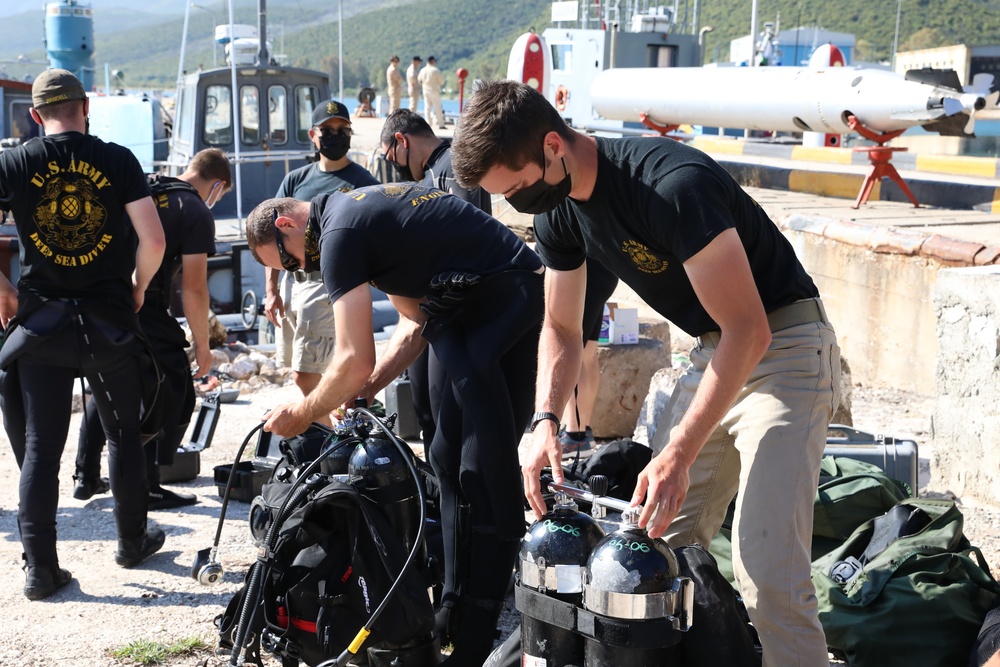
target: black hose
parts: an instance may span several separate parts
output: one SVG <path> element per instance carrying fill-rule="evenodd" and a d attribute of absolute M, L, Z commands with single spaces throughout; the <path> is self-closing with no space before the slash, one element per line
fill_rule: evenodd
<path fill-rule="evenodd" d="M 327 457 L 344 445 L 361 442 L 359 437 L 344 439 L 323 453 L 304 469 L 293 483 L 266 534 L 257 561 L 252 567 L 234 639 L 229 665 L 233 667 L 238 667 L 238 658 L 244 649 L 244 645 L 251 621 L 260 603 L 262 572 L 267 566 L 267 560 L 270 556 L 283 523 L 292 512 L 300 506 L 310 491 L 308 487 L 300 488 L 303 483 Z M 250 437 L 256 430 L 262 428 L 262 424 L 253 429 L 247 437 L 237 456 L 237 461 Z M 334 433 L 328 426 L 314 422 L 312 425 L 330 433 Z M 225 499 L 223 509 L 223 519 L 225 512 Z M 234 477 L 231 471 L 230 484 Z M 226 494 L 227 500 L 229 489 L 228 484 Z M 222 523 L 220 518 L 220 533 Z"/>
<path fill-rule="evenodd" d="M 406 443 L 400 439 L 389 429 L 371 412 L 364 408 L 355 408 L 356 411 L 370 418 L 389 438 L 400 451 L 413 478 L 417 491 L 420 503 L 420 514 L 417 534 L 407 558 L 392 585 L 382 601 L 371 615 L 352 643 L 336 658 L 322 662 L 316 667 L 342 667 L 346 666 L 351 657 L 355 655 L 374 624 L 402 583 L 404 576 L 410 568 L 422 543 L 426 518 L 426 499 L 424 490 L 419 481 L 418 472 L 412 460 L 413 454 Z"/>

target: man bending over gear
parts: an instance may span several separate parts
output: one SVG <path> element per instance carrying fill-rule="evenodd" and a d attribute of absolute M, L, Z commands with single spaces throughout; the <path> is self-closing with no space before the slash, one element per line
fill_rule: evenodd
<path fill-rule="evenodd" d="M 265 429 L 288 437 L 305 431 L 311 422 L 359 396 L 368 400 L 400 374 L 429 342 L 433 350 L 430 373 L 445 388 L 436 416 L 437 430 L 427 455 L 440 481 L 442 526 L 445 549 L 445 581 L 437 623 L 442 644 L 453 643 L 455 652 L 444 663 L 451 666 L 480 665 L 489 654 L 524 526 L 516 447 L 529 419 L 538 335 L 542 312 L 542 268 L 538 257 L 506 227 L 473 206 L 440 191 L 414 185 L 391 184 L 320 196 L 308 202 L 291 199 L 265 200 L 247 218 L 247 240 L 254 255 L 264 266 L 322 272 L 338 325 L 334 357 L 316 389 L 302 401 L 277 406 L 266 417 Z M 369 282 L 386 293 L 401 315 L 386 351 L 376 363 Z"/>
<path fill-rule="evenodd" d="M 828 656 L 810 572 L 810 548 L 816 480 L 839 384 L 839 349 L 815 287 L 788 242 L 757 203 L 710 157 L 683 144 L 664 138 L 595 138 L 572 131 L 545 97 L 526 85 L 500 80 L 483 86 L 463 111 L 452 147 L 453 165 L 459 182 L 504 195 L 515 209 L 534 214 L 538 250 L 546 267 L 546 312 L 540 344 L 536 408 L 541 414 L 523 470 L 526 495 L 538 518 L 544 510 L 538 472 L 547 464 L 560 481 L 559 416 L 575 383 L 582 349 L 581 321 L 587 257 L 595 257 L 655 309 L 698 340 L 688 371 L 678 382 L 652 440 L 655 456 L 641 474 L 631 503 L 646 501 L 639 522 L 655 538 L 665 534 L 671 546 L 699 543 L 707 547 L 720 528 L 733 497 L 737 496 L 733 545 L 734 569 L 739 588 L 762 641 L 765 667 L 827 667 Z"/>
<path fill-rule="evenodd" d="M 209 297 L 207 278 L 208 257 L 215 253 L 215 221 L 209 209 L 231 189 L 232 181 L 227 157 L 220 149 L 204 149 L 194 156 L 185 172 L 176 178 L 154 175 L 148 177 L 166 240 L 164 260 L 147 289 L 139 320 L 164 375 L 163 394 L 171 403 L 163 432 L 145 446 L 149 510 L 159 510 L 194 504 L 197 496 L 164 489 L 160 483 L 160 467 L 171 465 L 191 418 L 196 399 L 187 352 L 188 343 L 181 327 L 169 311 L 172 282 L 178 271 L 182 271 L 182 307 L 193 341 L 197 377 L 203 376 L 211 369 L 212 359 L 208 341 Z M 105 439 L 96 403 L 92 400 L 87 403 L 85 418 L 81 425 L 73 497 L 84 501 L 109 489 L 107 479 L 100 477 L 100 455 Z"/>
<path fill-rule="evenodd" d="M 265 268 L 265 317 L 276 326 L 276 356 L 283 365 L 292 369 L 294 381 L 304 395 L 308 395 L 317 385 L 332 356 L 335 336 L 335 321 L 322 279 L 318 272 L 295 271 L 285 273 L 279 286 L 279 269 Z M 350 191 L 357 187 L 378 184 L 377 180 L 367 171 L 348 157 L 352 134 L 352 124 L 346 106 L 335 100 L 327 100 L 314 109 L 309 137 L 319 153 L 317 161 L 287 173 L 275 196 L 308 200 L 320 194 Z M 320 421 L 329 425 L 329 417 Z"/>

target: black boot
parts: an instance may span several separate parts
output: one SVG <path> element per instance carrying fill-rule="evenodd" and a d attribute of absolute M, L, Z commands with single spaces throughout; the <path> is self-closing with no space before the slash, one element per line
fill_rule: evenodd
<path fill-rule="evenodd" d="M 81 474 L 77 474 L 72 477 L 76 483 L 73 492 L 73 497 L 79 500 L 88 500 L 95 495 L 108 493 L 110 490 L 110 484 L 108 478 L 102 477 L 91 477 Z"/>
<path fill-rule="evenodd" d="M 169 490 L 157 485 L 150 487 L 148 494 L 148 501 L 147 506 L 148 510 L 162 510 L 197 504 L 197 498 L 195 494 L 180 493 Z"/>
<path fill-rule="evenodd" d="M 497 625 L 500 612 L 501 603 L 465 597 L 461 602 L 460 619 L 450 639 L 453 646 L 452 653 L 442 661 L 441 667 L 481 667 L 492 651 L 494 642 L 499 636 Z M 453 625 L 455 620 L 453 616 L 450 620 Z"/>
<path fill-rule="evenodd" d="M 132 568 L 160 549 L 165 541 L 165 533 L 158 527 L 150 527 L 143 536 L 136 538 L 118 538 L 118 549 L 115 556 L 116 563 L 123 568 Z"/>
<path fill-rule="evenodd" d="M 51 565 L 39 565 L 31 566 L 26 564 L 24 568 L 26 575 L 26 581 L 24 587 L 24 595 L 30 600 L 40 600 L 48 597 L 72 580 L 71 572 L 61 568 L 57 564 Z"/>

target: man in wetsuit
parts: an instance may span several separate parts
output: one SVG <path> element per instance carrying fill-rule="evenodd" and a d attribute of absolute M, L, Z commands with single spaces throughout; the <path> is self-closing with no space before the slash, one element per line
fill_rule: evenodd
<path fill-rule="evenodd" d="M 196 496 L 163 488 L 160 483 L 160 467 L 171 465 L 191 418 L 196 399 L 187 352 L 188 342 L 182 329 L 169 310 L 173 278 L 181 271 L 183 312 L 192 335 L 197 378 L 203 376 L 211 369 L 212 359 L 209 342 L 208 256 L 215 254 L 215 222 L 210 210 L 232 186 L 229 163 L 223 151 L 214 148 L 200 151 L 192 159 L 186 170 L 177 178 L 158 175 L 148 177 L 166 240 L 164 261 L 146 291 L 139 319 L 164 375 L 164 395 L 171 403 L 163 432 L 145 446 L 149 510 L 160 510 L 195 504 Z M 81 501 L 108 490 L 107 480 L 100 477 L 100 453 L 104 444 L 104 432 L 95 402 L 90 400 L 86 408 L 86 417 L 81 425 L 73 496 Z"/>
<path fill-rule="evenodd" d="M 0 407 L 20 472 L 18 523 L 24 554 L 26 577 L 24 595 L 33 600 L 45 598 L 72 580 L 70 572 L 60 567 L 56 549 L 59 464 L 68 433 L 74 379 L 83 374 L 93 388 L 109 444 L 110 478 L 118 536 L 117 564 L 131 568 L 161 548 L 166 537 L 160 528 L 147 525 L 145 465 L 140 440 L 140 418 L 145 380 L 152 380 L 136 313 L 143 303 L 145 290 L 160 264 L 164 248 L 163 233 L 143 170 L 129 150 L 87 135 L 89 103 L 80 80 L 64 69 L 49 69 L 38 76 L 32 86 L 32 117 L 46 133 L 0 155 L 0 210 L 13 213 L 21 249 L 19 278 L 16 291 L 6 276 L 0 276 L 0 323 L 6 330 L 0 361 Z"/>
<path fill-rule="evenodd" d="M 453 176 L 451 167 L 450 140 L 437 137 L 425 119 L 409 109 L 401 109 L 387 117 L 380 136 L 381 149 L 386 161 L 394 167 L 399 178 L 404 181 L 416 181 L 427 187 L 438 188 L 474 205 L 487 214 L 492 214 L 490 194 L 479 188 L 467 189 L 460 186 Z M 434 433 L 433 406 L 441 388 L 431 388 L 428 375 L 430 348 L 426 348 L 407 370 L 413 402 L 425 446 L 430 446 Z"/>
<path fill-rule="evenodd" d="M 681 143 L 661 138 L 595 138 L 573 131 L 541 93 L 520 83 L 500 81 L 484 85 L 463 112 L 452 148 L 453 166 L 461 183 L 505 195 L 515 209 L 536 214 L 537 248 L 546 266 L 546 317 L 540 343 L 535 428 L 530 452 L 522 470 L 527 498 L 538 517 L 544 511 L 538 473 L 545 464 L 561 479 L 558 421 L 580 364 L 582 303 L 586 282 L 584 260 L 592 256 L 632 287 L 647 303 L 698 340 L 688 372 L 678 382 L 651 443 L 656 456 L 641 473 L 632 503 L 646 502 L 639 520 L 653 538 L 665 535 L 673 546 L 696 542 L 707 546 L 720 528 L 733 497 L 737 497 L 732 554 L 737 582 L 762 642 L 765 667 L 827 667 L 827 650 L 809 570 L 813 498 L 829 420 L 839 398 L 839 348 L 815 287 L 788 242 L 757 203 L 711 158 Z"/>
<path fill-rule="evenodd" d="M 496 626 L 524 528 L 516 448 L 530 415 L 538 329 L 542 313 L 542 268 L 537 256 L 505 226 L 471 205 L 437 190 L 409 184 L 391 184 L 320 196 L 308 202 L 291 199 L 267 200 L 247 217 L 247 238 L 251 251 L 264 266 L 321 271 L 338 323 L 334 358 L 316 389 L 300 402 L 277 406 L 266 418 L 265 429 L 288 437 L 305 431 L 312 421 L 359 396 L 369 400 L 409 365 L 429 341 L 444 390 L 436 416 L 437 430 L 427 455 L 438 476 L 441 492 L 441 519 L 445 548 L 445 581 L 437 625 L 442 643 L 455 645 L 448 666 L 480 665 L 492 649 Z M 376 364 L 369 283 L 386 292 L 401 316 L 386 350 Z"/>
<path fill-rule="evenodd" d="M 285 272 L 280 285 L 278 278 L 280 271 L 267 267 L 265 291 L 265 316 L 279 329 L 276 333 L 276 355 L 283 365 L 292 369 L 293 380 L 304 395 L 308 395 L 318 383 L 333 354 L 335 331 L 334 316 L 319 272 Z M 371 174 L 348 157 L 352 134 L 351 120 L 346 106 L 335 100 L 329 100 L 318 105 L 314 111 L 309 135 L 318 152 L 317 161 L 292 171 L 283 179 L 276 196 L 308 200 L 320 194 L 349 190 L 378 182 Z"/>

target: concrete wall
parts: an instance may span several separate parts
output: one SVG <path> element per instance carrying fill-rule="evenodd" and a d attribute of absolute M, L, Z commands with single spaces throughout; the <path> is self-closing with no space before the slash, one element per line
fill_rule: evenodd
<path fill-rule="evenodd" d="M 936 488 L 946 488 L 964 499 L 971 498 L 981 503 L 1000 505 L 1000 410 L 1000 266 L 940 270 L 934 292 L 933 304 L 938 316 L 937 330 L 940 348 L 935 371 L 935 399 L 932 421 L 932 467 Z"/>
<path fill-rule="evenodd" d="M 814 233 L 786 229 L 785 233 L 803 264 L 816 283 L 838 337 L 843 356 L 850 362 L 854 381 L 867 386 L 892 387 L 927 395 L 932 392 L 938 347 L 932 289 L 941 266 L 924 257 L 874 252 L 865 248 L 832 240 Z"/>

